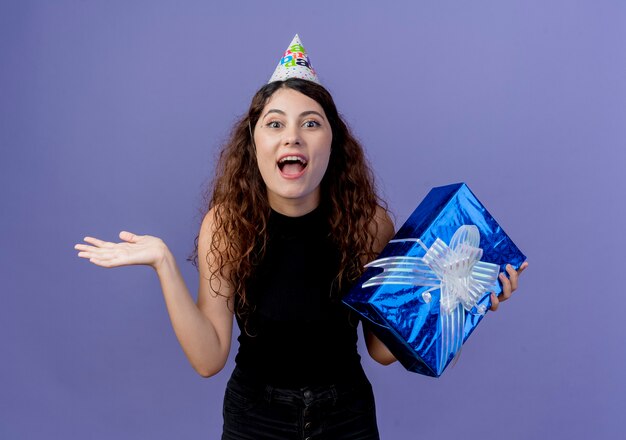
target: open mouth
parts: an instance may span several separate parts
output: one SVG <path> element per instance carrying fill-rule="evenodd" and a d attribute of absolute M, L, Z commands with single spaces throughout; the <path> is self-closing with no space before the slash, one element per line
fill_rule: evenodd
<path fill-rule="evenodd" d="M 301 174 L 307 166 L 307 161 L 303 157 L 297 156 L 285 156 L 278 161 L 278 166 L 282 174 L 289 176 L 297 176 Z"/>

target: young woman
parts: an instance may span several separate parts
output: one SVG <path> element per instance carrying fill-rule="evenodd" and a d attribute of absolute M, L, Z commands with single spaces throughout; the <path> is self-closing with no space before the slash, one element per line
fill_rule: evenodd
<path fill-rule="evenodd" d="M 356 347 L 358 321 L 339 300 L 361 273 L 363 264 L 375 257 L 393 235 L 393 225 L 375 191 L 372 177 L 360 146 L 338 114 L 331 96 L 323 86 L 305 79 L 292 78 L 270 82 L 256 93 L 246 115 L 238 122 L 221 154 L 210 201 L 196 241 L 195 259 L 200 276 L 197 304 L 192 298 L 165 243 L 157 237 L 120 232 L 123 243 L 114 244 L 86 236 L 84 240 L 91 245 L 78 244 L 79 256 L 105 268 L 142 263 L 153 267 L 158 274 L 174 331 L 193 368 L 204 377 L 212 376 L 224 368 L 230 349 L 234 316 L 241 331 L 236 366 L 225 390 L 223 439 L 378 439 L 372 388 L 362 369 Z M 370 357 L 387 365 L 396 359 L 364 325 L 363 332 Z M 493 310 L 517 288 L 518 271 L 507 269 L 510 278 L 502 277 L 503 292 L 498 299 L 492 294 Z"/>

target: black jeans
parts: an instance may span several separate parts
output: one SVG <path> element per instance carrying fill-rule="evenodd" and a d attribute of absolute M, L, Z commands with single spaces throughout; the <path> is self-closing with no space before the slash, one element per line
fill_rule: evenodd
<path fill-rule="evenodd" d="M 371 385 L 366 379 L 356 384 L 337 384 L 320 387 L 308 387 L 296 389 L 277 388 L 267 385 L 256 384 L 248 379 L 239 368 L 235 368 L 226 388 L 223 411 L 224 422 L 222 440 L 306 440 L 310 439 L 349 440 L 378 440 L 379 436 L 376 419 L 374 398 Z"/>

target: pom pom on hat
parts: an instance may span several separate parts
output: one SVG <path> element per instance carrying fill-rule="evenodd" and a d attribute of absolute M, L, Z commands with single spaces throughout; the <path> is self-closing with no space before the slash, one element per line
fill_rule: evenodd
<path fill-rule="evenodd" d="M 275 70 L 268 83 L 285 80 L 289 78 L 298 78 L 308 80 L 320 84 L 317 74 L 311 65 L 310 60 L 297 34 L 296 34 L 281 58 Z"/>

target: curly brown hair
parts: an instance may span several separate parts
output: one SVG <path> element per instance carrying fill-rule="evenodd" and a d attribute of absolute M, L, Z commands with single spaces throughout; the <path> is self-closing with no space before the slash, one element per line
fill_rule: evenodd
<path fill-rule="evenodd" d="M 311 98 L 321 105 L 332 128 L 331 154 L 329 164 L 321 183 L 320 202 L 328 207 L 331 238 L 340 252 L 340 268 L 336 278 L 338 289 L 331 289 L 340 295 L 344 287 L 355 281 L 363 272 L 362 261 L 373 258 L 377 226 L 375 219 L 377 207 L 387 207 L 376 193 L 373 175 L 368 165 L 362 148 L 340 116 L 330 93 L 322 86 L 307 80 L 292 78 L 283 81 L 276 81 L 263 86 L 253 97 L 248 111 L 234 126 L 229 140 L 221 151 L 217 165 L 216 176 L 207 191 L 206 198 L 205 215 L 210 209 L 214 208 L 214 231 L 206 261 L 210 255 L 214 258 L 216 270 L 211 273 L 209 282 L 219 282 L 220 277 L 228 281 L 235 291 L 234 310 L 241 319 L 251 314 L 252 307 L 246 295 L 246 285 L 264 254 L 268 239 L 267 226 L 271 209 L 268 201 L 266 188 L 257 164 L 252 132 L 267 102 L 276 91 L 285 88 L 293 89 Z M 194 251 L 188 260 L 198 267 L 198 236 L 196 236 Z"/>

